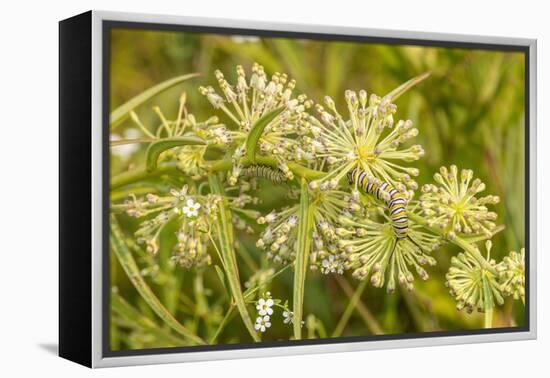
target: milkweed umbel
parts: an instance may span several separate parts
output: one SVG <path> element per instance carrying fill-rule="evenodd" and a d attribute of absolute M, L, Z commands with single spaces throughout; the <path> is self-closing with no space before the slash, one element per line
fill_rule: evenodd
<path fill-rule="evenodd" d="M 280 184 L 286 181 L 287 179 L 285 175 L 281 170 L 272 168 L 272 167 L 265 165 L 250 165 L 250 166 L 243 168 L 240 175 L 247 177 L 259 177 L 264 178 L 276 184 Z"/>

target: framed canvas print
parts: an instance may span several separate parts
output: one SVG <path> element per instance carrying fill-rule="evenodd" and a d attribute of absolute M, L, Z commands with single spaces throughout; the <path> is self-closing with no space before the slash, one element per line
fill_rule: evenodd
<path fill-rule="evenodd" d="M 91 367 L 111 366 L 526 339 L 536 337 L 536 108 L 536 44 L 535 40 L 303 25 L 295 25 L 92 11 L 60 22 L 60 356 Z"/>

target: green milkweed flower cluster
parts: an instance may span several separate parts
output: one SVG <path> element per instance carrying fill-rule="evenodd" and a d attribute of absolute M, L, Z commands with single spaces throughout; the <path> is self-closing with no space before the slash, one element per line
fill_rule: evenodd
<path fill-rule="evenodd" d="M 502 289 L 504 295 L 509 296 L 513 296 L 513 299 L 520 300 L 525 304 L 525 249 L 522 248 L 519 253 L 515 251 L 510 252 L 497 267 L 497 270 L 499 274 L 499 278 Z"/>
<path fill-rule="evenodd" d="M 421 204 L 424 214 L 429 217 L 429 224 L 437 226 L 444 230 L 448 237 L 452 238 L 459 233 L 471 234 L 476 233 L 485 233 L 488 237 L 492 237 L 492 232 L 496 227 L 495 221 L 497 217 L 496 213 L 488 210 L 487 205 L 496 205 L 499 201 L 499 197 L 493 195 L 477 198 L 477 194 L 485 190 L 485 184 L 479 179 L 473 179 L 473 171 L 468 169 L 461 170 L 459 179 L 457 166 L 453 165 L 448 169 L 442 166 L 439 173 L 434 174 L 436 184 L 425 184 L 422 189 Z"/>
<path fill-rule="evenodd" d="M 447 285 L 450 289 L 451 295 L 456 296 L 458 310 L 465 308 L 470 313 L 476 308 L 479 312 L 483 312 L 488 308 L 492 309 L 497 304 L 501 305 L 504 301 L 502 293 L 502 289 L 498 281 L 498 275 L 481 265 L 471 256 L 465 253 L 461 253 L 452 258 L 451 267 L 447 275 Z M 486 241 L 487 257 L 490 267 L 496 267 L 495 261 L 490 259 L 490 253 L 492 246 L 492 242 Z"/>
<path fill-rule="evenodd" d="M 303 94 L 293 97 L 293 91 L 297 82 L 289 80 L 286 74 L 275 73 L 269 80 L 262 66 L 255 64 L 252 68 L 252 74 L 248 82 L 243 66 L 237 66 L 237 82 L 232 86 L 220 71 L 216 71 L 215 75 L 222 93 L 218 94 L 213 87 L 200 87 L 199 90 L 215 108 L 223 111 L 235 125 L 236 129 L 230 131 L 231 138 L 236 141 L 236 147 L 233 153 L 233 168 L 228 180 L 232 184 L 236 183 L 243 167 L 242 160 L 245 149 L 244 143 L 253 125 L 265 114 L 276 109 L 282 108 L 281 114 L 269 123 L 258 142 L 259 149 L 264 153 L 272 155 L 278 161 L 278 167 L 289 179 L 293 179 L 293 174 L 288 167 L 287 161 L 298 161 L 311 159 L 314 152 L 311 145 L 303 143 L 303 138 L 311 132 L 310 118 L 307 111 L 313 103 Z"/>
<path fill-rule="evenodd" d="M 362 170 L 369 174 L 393 185 L 403 191 L 408 187 L 415 190 L 418 184 L 410 177 L 419 175 L 418 169 L 398 164 L 412 162 L 424 156 L 424 151 L 420 145 L 414 145 L 404 149 L 399 147 L 419 133 L 410 120 L 394 122 L 394 118 L 397 108 L 388 97 L 382 98 L 374 94 L 368 96 L 366 91 L 362 90 L 358 93 L 348 90 L 345 94 L 350 119 L 345 119 L 337 110 L 333 99 L 329 95 L 325 97 L 326 110 L 320 103 L 316 107 L 321 119 L 312 118 L 313 127 L 312 132 L 314 141 L 321 144 L 320 151 L 318 157 L 323 159 L 329 167 L 329 174 L 319 180 L 312 181 L 310 185 L 314 187 L 328 181 L 332 187 L 349 172 L 355 168 Z"/>
<path fill-rule="evenodd" d="M 430 267 L 436 265 L 438 248 L 445 243 L 453 243 L 463 249 L 452 260 L 446 279 L 451 295 L 456 298 L 458 309 L 487 311 L 503 303 L 505 295 L 525 301 L 525 251 L 510 253 L 500 264 L 490 258 L 491 239 L 498 230 L 497 214 L 489 208 L 500 200 L 494 195 L 478 196 L 486 187 L 472 170 L 442 167 L 434 176 L 434 182 L 424 184 L 420 190 L 416 179 L 420 173 L 413 163 L 425 155 L 423 147 L 413 142 L 419 131 L 410 120 L 399 120 L 395 98 L 403 92 L 383 96 L 348 90 L 343 94 L 347 108 L 345 113 L 338 110 L 333 99 L 326 95 L 323 104 L 316 104 L 304 94 L 294 95 L 296 82 L 283 73 L 275 73 L 269 77 L 262 66 L 254 64 L 248 77 L 243 66 L 237 66 L 235 83 L 230 83 L 221 71 L 214 72 L 219 89 L 203 85 L 198 90 L 213 107 L 213 115 L 200 123 L 187 109 L 185 94 L 180 97 L 178 114 L 176 120 L 168 120 L 158 108 L 153 109 L 162 122 L 156 131 L 150 131 L 135 114 L 130 115 L 138 128 L 152 141 L 150 151 L 164 141 L 169 142 L 156 159 L 164 163 L 172 163 L 190 180 L 181 188 L 161 188 L 142 197 L 132 194 L 122 203 L 113 205 L 112 210 L 141 220 L 134 237 L 153 256 L 159 249 L 159 234 L 169 222 L 177 222 L 177 241 L 173 249 L 173 262 L 189 269 L 209 266 L 216 257 L 225 260 L 223 248 L 231 248 L 232 228 L 256 235 L 256 245 L 273 264 L 298 267 L 298 261 L 306 256 L 305 266 L 324 275 L 349 273 L 357 280 L 369 280 L 374 287 L 393 292 L 400 286 L 412 291 L 415 275 L 428 280 Z M 405 237 L 397 235 L 387 204 L 348 182 L 347 176 L 354 168 L 361 171 L 380 187 L 384 184 L 403 194 L 403 208 L 407 218 Z M 269 176 L 262 178 L 251 174 L 271 171 L 289 187 L 300 187 L 300 198 L 289 202 L 286 206 L 262 213 L 258 210 L 259 200 L 252 193 L 269 189 Z M 269 331 L 274 306 L 281 306 L 284 323 L 294 325 L 297 338 L 302 320 L 299 302 L 295 302 L 292 311 L 268 293 L 256 302 L 257 316 L 250 328 L 261 333 Z M 257 271 L 247 283 L 247 290 L 257 287 L 274 274 L 272 269 Z M 211 181 L 222 176 L 223 192 L 217 192 Z M 229 213 L 230 231 L 216 225 Z M 476 244 L 486 240 L 487 255 L 483 257 Z M 224 262 L 225 275 L 236 275 Z M 262 171 L 250 169 L 255 164 L 264 164 Z M 390 193 L 383 193 L 377 198 L 390 198 Z M 215 149 L 214 159 L 208 154 Z"/>

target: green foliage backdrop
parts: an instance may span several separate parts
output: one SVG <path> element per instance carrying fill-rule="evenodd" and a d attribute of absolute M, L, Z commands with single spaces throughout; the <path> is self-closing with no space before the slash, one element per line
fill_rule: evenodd
<path fill-rule="evenodd" d="M 176 76 L 192 73 L 201 74 L 163 92 L 135 110 L 143 125 L 156 125 L 160 122 L 152 107 L 158 105 L 169 119 L 176 119 L 180 94 L 187 93 L 186 107 L 199 119 L 206 119 L 214 114 L 213 108 L 197 90 L 200 85 L 216 86 L 215 69 L 220 69 L 230 82 L 235 82 L 235 65 L 242 65 L 248 73 L 255 61 L 264 66 L 266 73 L 285 72 L 297 82 L 297 91 L 320 103 L 326 93 L 334 99 L 338 108 L 345 109 L 344 91 L 350 89 L 383 95 L 415 76 L 430 70 L 431 76 L 396 100 L 399 119 L 411 119 L 419 132 L 416 142 L 424 147 L 426 154 L 418 163 L 420 184 L 430 182 L 440 166 L 455 164 L 460 168 L 470 168 L 487 185 L 486 192 L 501 197 L 494 209 L 505 229 L 494 237 L 492 257 L 499 261 L 512 250 L 518 251 L 525 245 L 524 134 L 524 56 L 520 53 L 448 48 L 270 38 L 117 29 L 112 32 L 111 49 L 110 105 L 112 110 L 150 87 Z M 369 285 L 356 302 L 340 334 L 356 336 L 378 333 L 400 333 L 474 329 L 483 327 L 483 314 L 456 311 L 456 302 L 444 285 L 451 258 L 460 251 L 455 245 L 447 244 L 434 253 L 438 265 L 429 269 L 430 279 L 415 282 L 415 291 L 398 290 L 392 294 Z M 169 225 L 162 232 L 159 252 L 154 257 L 130 237 L 137 227 L 136 220 L 126 216 L 119 216 L 121 231 L 145 281 L 165 308 L 181 324 L 205 340 L 211 340 L 227 313 L 230 295 L 219 279 L 220 272 L 211 267 L 187 270 L 169 263 L 175 239 L 175 225 Z M 136 290 L 112 251 L 111 256 L 111 346 L 113 350 L 189 345 L 189 339 L 169 326 Z M 347 274 L 337 276 L 308 272 L 304 296 L 304 337 L 329 337 L 338 326 L 354 292 L 361 283 Z M 237 259 L 242 284 L 255 274 L 267 273 L 272 266 L 255 246 L 256 236 L 238 234 L 240 247 L 248 252 Z M 126 155 L 114 147 L 111 162 L 111 177 L 145 164 L 146 144 L 139 144 Z M 524 307 L 509 298 L 494 313 L 493 327 L 523 325 Z M 252 342 L 251 338 L 239 317 L 227 317 L 228 324 L 217 338 L 218 343 Z M 264 288 L 276 298 L 292 302 L 293 271 L 289 268 Z M 263 199 L 258 208 L 264 214 L 285 204 L 288 187 L 271 185 L 269 190 L 257 194 Z M 261 336 L 263 340 L 287 340 L 292 333 L 279 311 L 273 315 L 271 328 Z M 140 138 L 129 118 L 112 132 L 112 138 Z M 131 192 L 147 193 L 147 182 L 112 194 L 113 204 Z M 179 179 L 163 178 L 160 185 L 181 187 Z M 229 120 L 218 114 L 225 125 Z"/>

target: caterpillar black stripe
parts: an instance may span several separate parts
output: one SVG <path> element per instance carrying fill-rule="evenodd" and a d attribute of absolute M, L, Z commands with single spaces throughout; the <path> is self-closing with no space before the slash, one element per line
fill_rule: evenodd
<path fill-rule="evenodd" d="M 408 224 L 408 218 L 406 210 L 407 200 L 406 195 L 395 188 L 390 184 L 376 179 L 363 171 L 356 168 L 348 173 L 348 179 L 351 185 L 356 183 L 359 189 L 368 194 L 383 202 L 387 205 L 392 226 L 397 239 L 407 238 L 409 229 Z"/>
<path fill-rule="evenodd" d="M 287 179 L 285 175 L 281 170 L 272 168 L 272 167 L 265 165 L 252 165 L 242 168 L 241 175 L 247 177 L 259 177 L 264 178 L 276 184 L 280 184 L 286 181 Z"/>

